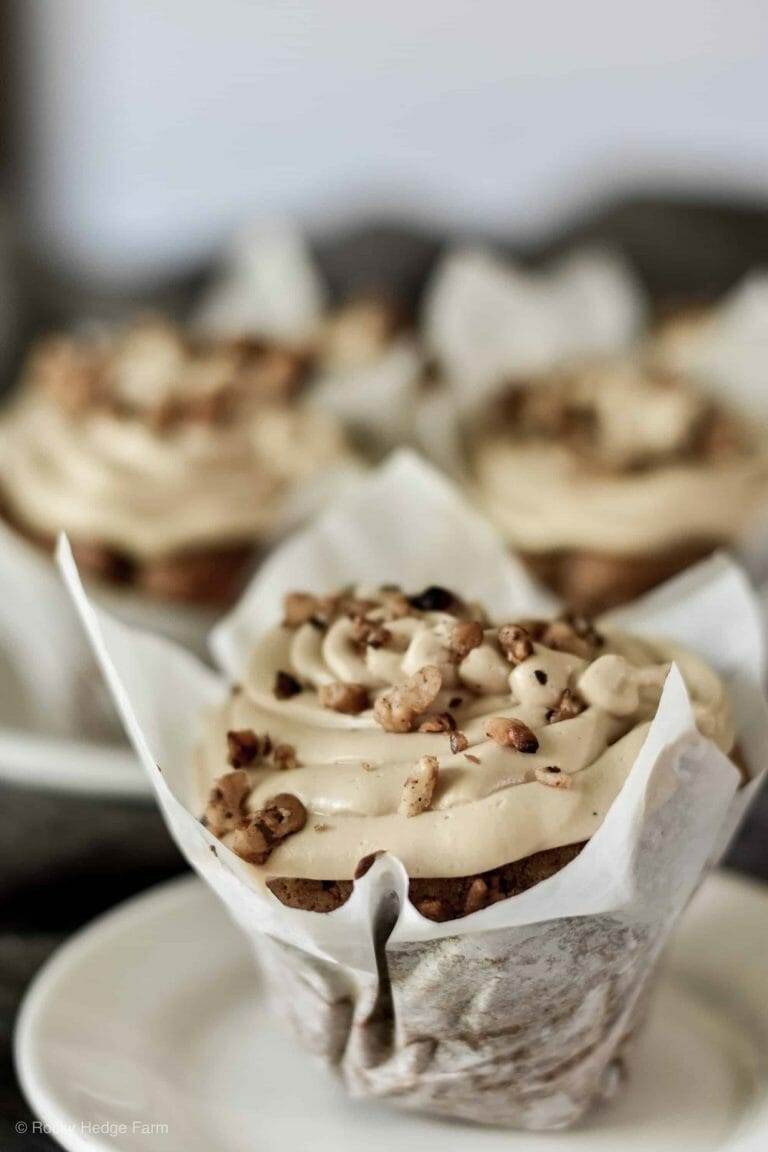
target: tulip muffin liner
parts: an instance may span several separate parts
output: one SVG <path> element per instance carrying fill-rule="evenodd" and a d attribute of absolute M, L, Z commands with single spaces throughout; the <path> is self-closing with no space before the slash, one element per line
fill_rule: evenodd
<path fill-rule="evenodd" d="M 355 884 L 350 900 L 329 914 L 284 907 L 256 872 L 199 823 L 204 799 L 192 765 L 201 714 L 223 699 L 258 637 L 278 621 L 283 593 L 301 585 L 323 593 L 351 580 L 396 580 L 408 588 L 447 579 L 466 598 L 482 601 L 495 618 L 540 614 L 552 608 L 485 523 L 469 510 L 444 479 L 410 454 L 397 455 L 309 528 L 283 544 L 265 564 L 233 613 L 216 629 L 211 643 L 225 675 L 218 675 L 164 639 L 133 631 L 87 601 L 65 541 L 58 551 L 64 577 L 133 743 L 148 773 L 169 829 L 190 864 L 220 897 L 255 948 L 278 1014 L 292 1017 L 307 1046 L 336 1068 L 352 1096 L 385 1098 L 402 1107 L 487 1123 L 534 1129 L 568 1126 L 617 1087 L 626 1050 L 638 1027 L 664 944 L 706 870 L 718 859 L 759 786 L 764 771 L 768 718 L 761 690 L 764 660 L 760 612 L 739 567 L 721 556 L 700 566 L 609 621 L 638 635 L 663 636 L 705 658 L 726 681 L 732 694 L 740 752 L 750 777 L 744 787 L 733 763 L 697 730 L 685 683 L 673 664 L 655 716 L 629 776 L 598 830 L 571 863 L 534 887 L 463 918 L 439 923 L 423 918 L 408 899 L 408 876 L 398 859 L 383 853 Z"/>

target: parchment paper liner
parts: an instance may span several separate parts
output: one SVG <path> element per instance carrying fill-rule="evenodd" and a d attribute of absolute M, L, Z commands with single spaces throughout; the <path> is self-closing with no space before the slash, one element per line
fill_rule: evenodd
<path fill-rule="evenodd" d="M 58 557 L 67 583 L 173 836 L 191 864 L 219 895 L 257 949 L 281 1012 L 292 1016 L 309 1045 L 337 1067 L 353 1095 L 390 1097 L 400 1105 L 486 1122 L 534 1128 L 568 1125 L 616 1083 L 616 1061 L 637 1023 L 658 954 L 706 867 L 719 855 L 754 794 L 763 771 L 768 723 L 760 686 L 764 656 L 758 608 L 742 572 L 724 557 L 703 564 L 614 620 L 640 633 L 665 635 L 708 658 L 727 679 L 734 695 L 740 744 L 753 781 L 737 793 L 738 774 L 727 758 L 695 730 L 685 685 L 673 666 L 655 719 L 627 782 L 592 840 L 569 866 L 529 891 L 458 921 L 436 924 L 421 917 L 407 899 L 407 876 L 397 860 L 384 854 L 356 886 L 348 904 L 326 915 L 285 908 L 260 885 L 253 871 L 208 833 L 197 820 L 201 798 L 190 767 L 198 716 L 228 690 L 222 678 L 164 640 L 132 631 L 88 604 L 69 551 L 62 541 Z M 497 618 L 543 609 L 541 598 L 483 521 L 466 508 L 444 480 L 411 455 L 399 454 L 311 528 L 289 541 L 266 563 L 236 610 L 216 631 L 213 646 L 227 672 L 235 676 L 252 641 L 277 618 L 281 593 L 297 585 L 325 590 L 351 579 L 399 579 L 407 588 L 442 579 L 470 597 L 481 598 Z"/>
<path fill-rule="evenodd" d="M 316 340 L 331 309 L 330 291 L 302 233 L 288 221 L 259 222 L 251 225 L 235 237 L 219 276 L 200 300 L 192 321 L 205 333 L 231 336 L 247 334 L 281 338 L 298 345 L 310 345 Z M 346 428 L 357 434 L 367 454 L 379 459 L 387 450 L 418 442 L 414 417 L 420 405 L 426 354 L 416 333 L 404 333 L 394 337 L 372 361 L 345 368 L 320 367 L 308 388 L 308 403 L 342 422 Z"/>

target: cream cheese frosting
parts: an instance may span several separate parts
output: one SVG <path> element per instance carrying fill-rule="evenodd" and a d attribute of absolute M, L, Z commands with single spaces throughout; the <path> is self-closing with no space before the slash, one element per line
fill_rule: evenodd
<path fill-rule="evenodd" d="M 265 752 L 247 766 L 250 790 L 242 815 L 260 813 L 277 793 L 296 796 L 308 814 L 301 830 L 278 841 L 259 871 L 264 875 L 326 880 L 351 878 L 360 859 L 383 848 L 399 856 L 411 877 L 464 877 L 552 848 L 578 843 L 594 834 L 622 786 L 643 743 L 672 660 L 686 681 L 700 729 L 728 753 L 735 738 L 727 693 L 719 678 L 698 658 L 671 647 L 615 633 L 599 636 L 584 621 L 528 622 L 500 629 L 483 618 L 482 613 L 448 596 L 423 595 L 409 601 L 390 590 L 357 589 L 351 608 L 275 629 L 263 637 L 253 653 L 243 683 L 205 722 L 196 760 L 201 796 L 230 768 L 244 765 L 231 757 L 230 739 L 247 738 L 283 748 L 279 754 Z M 394 731 L 381 704 L 396 692 L 407 701 L 415 678 L 429 675 L 440 688 L 426 706 L 423 696 L 403 730 Z M 406 780 L 427 757 L 437 781 L 427 806 L 415 816 L 404 816 L 401 801 Z M 355 687 L 358 697 L 352 713 L 328 707 L 338 685 Z M 456 645 L 457 625 L 473 621 L 471 650 Z M 231 841 L 231 828 L 221 827 L 224 839 Z"/>
<path fill-rule="evenodd" d="M 689 541 L 734 541 L 741 537 L 768 502 L 768 430 L 726 415 L 690 385 L 662 378 L 644 366 L 629 361 L 583 367 L 561 377 L 532 383 L 525 389 L 529 405 L 564 407 L 572 428 L 562 426 L 562 411 L 549 428 L 542 422 L 531 428 L 517 419 L 484 421 L 470 436 L 470 451 L 478 496 L 489 514 L 508 539 L 526 551 L 539 552 L 572 548 L 626 554 L 662 549 Z"/>
<path fill-rule="evenodd" d="M 0 485 L 11 517 L 33 532 L 50 538 L 60 531 L 113 547 L 142 560 L 185 549 L 253 540 L 274 527 L 286 498 L 301 481 L 348 456 L 339 424 L 306 406 L 292 394 L 301 366 L 295 358 L 275 347 L 213 341 L 194 346 L 169 324 L 144 322 L 117 338 L 62 343 L 33 358 L 24 387 L 0 425 Z"/>

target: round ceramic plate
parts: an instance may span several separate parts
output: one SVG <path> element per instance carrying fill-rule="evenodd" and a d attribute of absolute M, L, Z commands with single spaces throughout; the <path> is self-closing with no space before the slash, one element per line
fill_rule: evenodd
<path fill-rule="evenodd" d="M 185 878 L 146 894 L 102 918 L 65 945 L 42 970 L 28 992 L 16 1030 L 17 1067 L 32 1110 L 68 1152 L 151 1149 L 157 1152 L 271 1152 L 276 1149 L 311 1148 L 315 1152 L 389 1152 L 397 1146 L 417 1147 L 423 1152 L 597 1152 L 601 1149 L 758 1152 L 768 1139 L 768 889 L 721 874 L 711 877 L 695 899 L 669 957 L 649 1025 L 637 1047 L 624 1094 L 574 1131 L 531 1135 L 450 1123 L 400 1112 L 383 1104 L 350 1102 L 330 1074 L 312 1060 L 266 1011 L 249 949 L 212 894 L 197 879 Z"/>
<path fill-rule="evenodd" d="M 129 746 L 102 744 L 48 736 L 32 731 L 8 728 L 0 730 L 0 778 L 4 783 L 103 797 L 150 800 L 152 789 L 139 761 Z"/>

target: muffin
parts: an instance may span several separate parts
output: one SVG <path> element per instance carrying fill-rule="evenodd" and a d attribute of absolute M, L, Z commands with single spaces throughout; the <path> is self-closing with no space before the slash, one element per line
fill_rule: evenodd
<path fill-rule="evenodd" d="M 639 1027 L 660 949 L 670 926 L 670 912 L 651 914 L 636 890 L 632 910 L 554 921 L 558 907 L 555 890 L 542 897 L 539 926 L 462 933 L 462 925 L 556 879 L 577 861 L 610 813 L 645 746 L 673 660 L 685 680 L 699 731 L 735 761 L 735 727 L 728 691 L 706 662 L 674 645 L 601 629 L 581 617 L 490 622 L 480 608 L 437 586 L 412 595 L 390 588 L 359 588 L 326 598 L 300 593 L 287 596 L 284 623 L 256 645 L 241 685 L 209 716 L 197 751 L 196 772 L 209 793 L 202 822 L 252 872 L 248 883 L 265 887 L 290 913 L 342 914 L 361 882 L 387 851 L 407 873 L 407 899 L 420 917 L 444 931 L 440 939 L 393 945 L 396 910 L 382 896 L 373 920 L 378 972 L 375 990 L 268 934 L 256 943 L 278 1005 L 289 1012 L 309 1045 L 339 1067 L 352 1094 L 389 1097 L 402 1106 L 491 1123 L 541 1129 L 569 1124 L 615 1089 L 625 1050 Z M 668 771 L 648 791 L 646 815 L 668 808 L 681 783 Z M 673 818 L 652 851 L 663 856 L 662 842 L 681 830 Z"/>
<path fill-rule="evenodd" d="M 727 694 L 718 677 L 698 658 L 669 646 L 597 629 L 586 617 L 490 623 L 480 608 L 435 585 L 409 597 L 398 588 L 360 588 L 333 596 L 288 595 L 283 625 L 264 637 L 252 654 L 243 681 L 209 719 L 196 759 L 202 788 L 211 788 L 203 819 L 207 828 L 258 870 L 257 875 L 283 904 L 312 911 L 329 912 L 349 898 L 353 884 L 381 849 L 393 853 L 408 871 L 410 899 L 425 918 L 441 921 L 462 917 L 539 883 L 572 861 L 601 823 L 641 749 L 673 659 L 684 674 L 700 729 L 727 754 L 734 752 L 734 726 Z"/>
<path fill-rule="evenodd" d="M 481 1123 L 535 1129 L 571 1125 L 619 1085 L 625 1053 L 642 1019 L 661 951 L 705 870 L 718 856 L 759 783 L 768 730 L 760 681 L 762 650 L 758 608 L 740 571 L 720 557 L 625 614 L 623 623 L 547 616 L 544 600 L 484 521 L 424 464 L 404 453 L 345 496 L 331 512 L 279 548 L 213 637 L 213 653 L 227 675 L 215 678 L 171 645 L 161 646 L 91 610 L 65 547 L 60 554 L 65 577 L 173 835 L 193 867 L 222 899 L 254 948 L 276 1013 L 292 1021 L 307 1046 L 334 1068 L 351 1095 Z M 423 580 L 448 571 L 463 595 Z M 743 755 L 751 782 L 741 789 L 735 763 Z M 351 571 L 360 583 L 333 594 Z M 406 591 L 382 581 L 397 573 Z"/>
<path fill-rule="evenodd" d="M 193 337 L 164 320 L 143 320 L 118 333 L 62 337 L 46 340 L 31 353 L 17 398 L 3 416 L 1 431 L 0 506 L 5 520 L 30 541 L 49 550 L 60 529 L 68 533 L 82 570 L 105 585 L 171 604 L 220 609 L 233 601 L 253 565 L 255 555 L 280 525 L 288 501 L 303 486 L 350 456 L 338 423 L 307 407 L 301 393 L 310 366 L 304 354 L 271 341 Z"/>
<path fill-rule="evenodd" d="M 745 539 L 768 507 L 768 428 L 732 409 L 687 378 L 642 360 L 626 358 L 560 369 L 541 377 L 513 380 L 470 423 L 465 443 L 471 481 L 482 507 L 539 578 L 577 611 L 597 611 L 630 600 L 721 546 L 735 546 Z"/>

